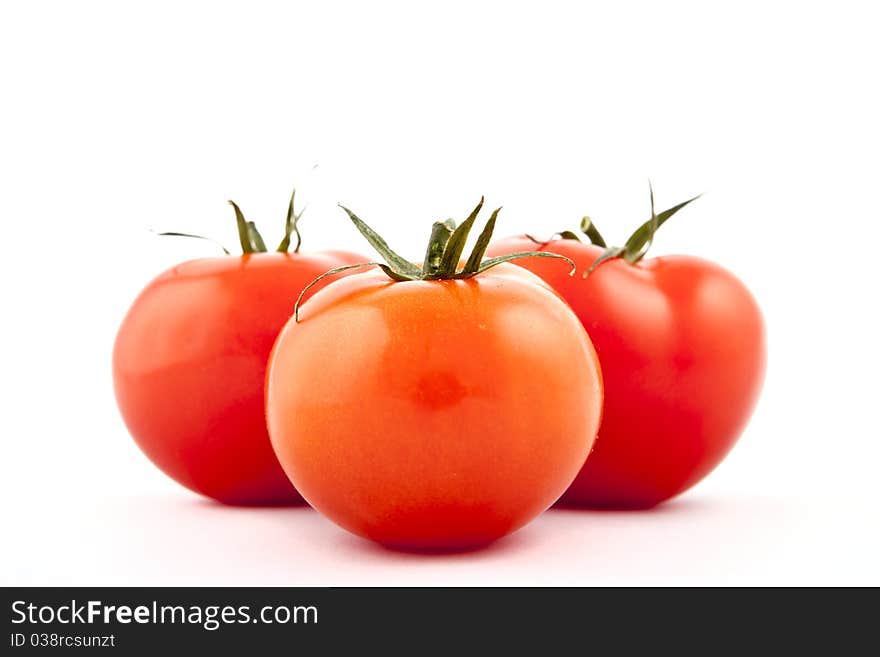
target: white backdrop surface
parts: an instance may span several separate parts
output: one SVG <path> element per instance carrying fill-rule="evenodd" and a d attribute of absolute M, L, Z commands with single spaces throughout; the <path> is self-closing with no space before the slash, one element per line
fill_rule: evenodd
<path fill-rule="evenodd" d="M 870 3 L 741 2 L 724 10 L 710 3 L 441 3 L 192 3 L 4 3 L 0 12 L 0 195 L 5 228 L 0 333 L 3 412 L 0 470 L 5 538 L 0 545 L 0 584 L 273 584 L 306 585 L 411 584 L 880 584 L 877 462 L 878 275 L 874 259 L 880 233 L 880 89 L 875 80 L 880 51 Z M 309 509 L 231 510 L 199 499 L 156 472 L 128 436 L 113 402 L 109 357 L 117 325 L 137 292 L 156 274 L 179 260 L 216 254 L 209 243 L 155 238 L 147 229 L 203 233 L 237 244 L 228 198 L 234 198 L 275 242 L 292 183 L 309 207 L 302 224 L 305 249 L 344 248 L 370 253 L 335 204 L 348 204 L 405 253 L 419 254 L 432 219 L 464 215 L 482 193 L 490 205 L 504 205 L 497 234 L 571 229 L 586 212 L 618 243 L 648 214 L 647 178 L 651 178 L 662 208 L 702 191 L 705 196 L 662 228 L 652 253 L 694 253 L 720 262 L 747 282 L 765 311 L 769 335 L 769 371 L 758 411 L 732 454 L 709 478 L 680 499 L 649 513 L 552 511 L 486 551 L 441 556 L 392 553 L 348 535 Z"/>

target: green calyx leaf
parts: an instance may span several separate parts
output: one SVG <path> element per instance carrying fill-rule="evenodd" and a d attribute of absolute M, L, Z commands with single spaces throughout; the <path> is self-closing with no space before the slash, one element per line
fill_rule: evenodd
<path fill-rule="evenodd" d="M 340 205 L 360 232 L 388 264 L 391 270 L 403 280 L 415 280 L 421 278 L 422 270 L 416 265 L 399 255 L 389 247 L 383 238 L 345 206 Z"/>
<path fill-rule="evenodd" d="M 598 230 L 594 225 L 590 217 L 584 216 L 581 221 L 580 228 L 581 232 L 587 236 L 592 244 L 604 247 L 607 245 Z M 526 238 L 540 245 L 548 244 L 551 240 L 558 239 L 580 241 L 578 234 L 570 230 L 556 232 L 549 240 L 539 240 L 530 235 L 526 234 Z"/>
<path fill-rule="evenodd" d="M 264 253 L 268 251 L 264 241 L 254 222 L 246 220 L 238 205 L 230 200 L 229 203 L 233 206 L 238 227 L 240 243 L 244 254 L 259 253 Z M 288 253 L 293 236 L 295 239 L 294 253 L 298 253 L 301 245 L 301 237 L 298 227 L 298 223 L 304 211 L 295 212 L 295 197 L 296 191 L 294 187 L 289 201 L 286 219 L 284 236 L 275 252 Z"/>
<path fill-rule="evenodd" d="M 443 255 L 448 242 L 455 229 L 455 222 L 451 219 L 444 222 L 434 222 L 422 268 L 422 271 L 427 275 L 433 275 L 440 271 Z"/>
<path fill-rule="evenodd" d="M 286 219 L 285 228 L 285 235 L 276 250 L 278 252 L 285 253 L 289 251 L 291 240 L 291 236 L 295 235 L 296 240 L 293 252 L 298 254 L 301 244 L 301 236 L 298 227 L 298 222 L 303 214 L 304 210 L 296 213 L 294 207 L 296 189 L 294 188 L 290 198 Z"/>
<path fill-rule="evenodd" d="M 168 236 L 181 237 L 204 240 L 212 243 L 219 247 L 223 251 L 225 255 L 231 255 L 231 252 L 221 243 L 209 237 L 193 234 L 178 232 L 159 232 L 151 231 L 160 236 Z"/>
<path fill-rule="evenodd" d="M 649 182 L 651 210 L 651 218 L 636 229 L 622 247 L 606 247 L 604 252 L 595 260 L 584 274 L 584 278 L 596 269 L 599 265 L 608 260 L 619 257 L 629 264 L 636 264 L 646 255 L 652 244 L 657 230 L 670 218 L 680 210 L 700 197 L 700 194 L 658 214 L 655 210 L 653 188 Z M 604 241 L 600 246 L 605 246 Z"/>
<path fill-rule="evenodd" d="M 526 251 L 524 252 L 518 252 L 488 259 L 483 261 L 475 273 L 478 274 L 483 272 L 502 263 L 528 257 L 548 257 L 563 260 L 570 265 L 569 276 L 573 276 L 576 270 L 576 263 L 568 257 L 555 253 L 543 251 Z"/>
<path fill-rule="evenodd" d="M 246 220 L 240 208 L 235 202 L 228 200 L 229 204 L 233 207 L 237 224 L 239 239 L 243 254 L 263 253 L 267 252 L 267 248 L 263 239 L 254 222 Z M 297 225 L 304 211 L 295 212 L 294 205 L 296 189 L 294 189 L 290 198 L 286 220 L 284 237 L 277 248 L 277 252 L 285 253 L 289 251 L 292 235 L 296 238 L 294 253 L 298 253 L 301 243 L 301 236 Z M 171 236 L 192 238 L 206 240 L 218 245 L 226 255 L 231 255 L 230 251 L 220 243 L 210 238 L 199 235 L 179 232 L 162 232 L 156 234 L 163 236 Z"/>
<path fill-rule="evenodd" d="M 229 203 L 234 209 L 235 215 L 238 228 L 239 238 L 243 254 L 251 254 L 267 251 L 266 247 L 254 222 L 247 221 L 239 207 L 235 202 L 229 199 Z"/>
<path fill-rule="evenodd" d="M 450 272 L 454 272 L 458 265 L 472 226 L 484 203 L 484 199 L 482 196 L 479 202 L 467 218 L 454 231 L 449 237 L 443 250 L 438 277 L 448 276 Z"/>
<path fill-rule="evenodd" d="M 379 265 L 387 275 L 395 281 L 468 279 L 502 263 L 522 257 L 551 257 L 567 261 L 574 272 L 575 264 L 570 259 L 555 253 L 531 251 L 506 255 L 501 257 L 484 260 L 485 253 L 491 240 L 500 208 L 495 209 L 481 232 L 465 264 L 459 269 L 461 257 L 469 234 L 484 202 L 483 198 L 463 222 L 457 226 L 453 220 L 434 222 L 422 268 L 407 260 L 391 249 L 383 238 L 352 212 L 340 205 L 361 233 L 388 264 Z"/>
<path fill-rule="evenodd" d="M 604 248 L 607 246 L 605 241 L 592 220 L 589 216 L 584 216 L 581 221 L 580 225 L 580 229 L 590 240 L 593 245 L 599 246 Z"/>
<path fill-rule="evenodd" d="M 638 228 L 627 241 L 624 247 L 626 252 L 623 257 L 628 263 L 633 264 L 643 258 L 652 244 L 656 231 L 670 218 L 680 210 L 700 197 L 700 194 L 658 214 L 655 214 L 653 189 L 650 191 L 652 217 Z"/>
<path fill-rule="evenodd" d="M 540 239 L 528 233 L 524 235 L 525 238 L 537 245 L 544 246 L 557 239 L 580 241 L 579 237 L 572 231 L 567 230 L 555 233 L 545 240 Z"/>
<path fill-rule="evenodd" d="M 619 257 L 624 253 L 625 249 L 622 247 L 608 247 L 591 265 L 584 274 L 584 277 L 588 276 L 593 271 L 601 264 L 607 260 Z"/>
<path fill-rule="evenodd" d="M 458 280 L 472 278 L 502 263 L 525 257 L 548 257 L 566 261 L 570 267 L 569 275 L 573 275 L 576 267 L 575 263 L 565 256 L 548 252 L 532 251 L 515 253 L 488 259 L 483 259 L 491 239 L 500 209 L 495 209 L 481 232 L 465 264 L 459 269 L 460 260 L 468 235 L 483 204 L 483 198 L 463 223 L 457 227 L 453 220 L 434 222 L 422 267 L 407 260 L 391 249 L 383 238 L 345 206 L 340 205 L 359 231 L 382 257 L 385 262 L 368 262 L 343 266 L 332 269 L 317 277 L 304 288 L 297 299 L 294 309 L 295 321 L 299 321 L 299 309 L 306 292 L 323 279 L 352 269 L 377 266 L 391 279 L 398 282 L 425 280 Z"/>
<path fill-rule="evenodd" d="M 247 221 L 247 229 L 249 238 L 255 252 L 266 252 L 267 249 L 265 244 L 253 221 Z"/>
<path fill-rule="evenodd" d="M 462 271 L 465 273 L 479 273 L 485 263 L 483 259 L 490 242 L 495 226 L 498 214 L 502 208 L 499 207 L 493 211 L 488 221 L 481 232 L 469 257 Z"/>

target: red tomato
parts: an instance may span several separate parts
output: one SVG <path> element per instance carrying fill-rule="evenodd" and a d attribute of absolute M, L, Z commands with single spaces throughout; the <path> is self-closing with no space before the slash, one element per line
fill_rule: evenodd
<path fill-rule="evenodd" d="M 282 504 L 302 501 L 280 467 L 270 445 L 265 423 L 264 388 L 266 365 L 273 342 L 291 314 L 298 294 L 309 282 L 329 268 L 353 262 L 363 262 L 363 257 L 339 251 L 304 255 L 296 253 L 262 253 L 201 259 L 183 263 L 161 274 L 146 287 L 129 310 L 119 330 L 113 351 L 113 372 L 116 395 L 121 414 L 139 447 L 164 473 L 194 491 L 228 504 Z"/>
<path fill-rule="evenodd" d="M 272 451 L 265 424 L 263 395 L 266 365 L 273 342 L 292 313 L 297 295 L 311 280 L 328 269 L 346 263 L 363 261 L 362 257 L 336 253 L 308 255 L 267 253 L 193 260 L 170 269 L 151 282 L 132 305 L 119 330 L 113 354 L 114 383 L 118 404 L 129 430 L 144 453 L 169 476 L 190 489 L 228 504 L 277 504 L 301 501 L 282 470 Z"/>
<path fill-rule="evenodd" d="M 558 239 L 539 246 L 525 236 L 500 240 L 487 250 L 491 256 L 529 249 L 563 254 L 577 263 L 579 275 L 570 278 L 542 258 L 528 258 L 516 261 L 551 284 L 571 306 L 589 333 L 601 362 L 605 386 L 604 417 L 594 449 L 574 483 L 563 496 L 562 503 L 593 507 L 645 508 L 653 506 L 690 488 L 716 467 L 732 447 L 753 412 L 763 380 L 766 354 L 764 324 L 755 300 L 738 278 L 711 262 L 688 256 L 659 257 L 630 264 L 619 258 L 604 261 L 584 279 L 583 275 L 603 252 L 601 248 L 571 239 Z"/>
<path fill-rule="evenodd" d="M 417 280 L 395 283 L 376 269 L 328 285 L 302 308 L 299 324 L 291 320 L 279 336 L 270 359 L 267 381 L 267 420 L 275 452 L 292 482 L 311 505 L 349 531 L 390 546 L 414 549 L 454 549 L 483 545 L 521 527 L 551 505 L 573 480 L 589 452 L 599 422 L 602 394 L 600 373 L 593 348 L 580 323 L 563 301 L 540 279 L 506 263 L 466 280 Z M 570 269 L 564 263 L 552 263 L 565 273 Z"/>

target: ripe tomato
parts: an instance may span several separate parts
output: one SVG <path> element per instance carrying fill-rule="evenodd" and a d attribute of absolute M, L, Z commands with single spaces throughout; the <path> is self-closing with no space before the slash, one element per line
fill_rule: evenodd
<path fill-rule="evenodd" d="M 444 272 L 430 266 L 430 250 L 423 269 L 391 256 L 392 275 L 401 275 L 400 267 L 411 267 L 397 282 L 376 269 L 335 282 L 313 297 L 280 333 L 270 358 L 267 380 L 267 418 L 272 444 L 291 481 L 312 506 L 349 531 L 392 547 L 415 549 L 458 549 L 486 544 L 522 526 L 552 504 L 573 480 L 588 454 L 598 426 L 602 397 L 600 372 L 592 346 L 577 318 L 560 298 L 538 278 L 507 263 L 474 276 L 457 270 L 458 253 L 444 258 L 451 268 Z"/>
<path fill-rule="evenodd" d="M 721 462 L 743 430 L 755 406 L 763 380 L 766 352 L 763 318 L 753 297 L 739 280 L 719 266 L 693 256 L 667 256 L 629 263 L 622 258 L 607 259 L 586 276 L 567 277 L 538 257 L 519 260 L 518 264 L 541 276 L 569 303 L 590 335 L 602 366 L 605 388 L 603 419 L 593 451 L 561 503 L 593 507 L 648 508 L 689 489 Z M 526 236 L 503 239 L 489 247 L 489 254 L 498 255 L 533 248 L 562 254 L 577 262 L 578 272 L 586 272 L 603 254 L 603 248 L 571 239 L 556 239 L 538 246 Z"/>
<path fill-rule="evenodd" d="M 274 339 L 293 311 L 296 296 L 317 275 L 338 264 L 362 261 L 362 257 L 337 251 L 313 254 L 259 252 L 253 241 L 259 235 L 245 223 L 243 246 L 253 253 L 195 260 L 181 264 L 156 277 L 139 295 L 123 320 L 114 345 L 113 368 L 115 391 L 121 414 L 139 447 L 166 474 L 192 490 L 228 504 L 280 504 L 302 502 L 276 460 L 266 431 L 263 396 L 266 364 Z"/>

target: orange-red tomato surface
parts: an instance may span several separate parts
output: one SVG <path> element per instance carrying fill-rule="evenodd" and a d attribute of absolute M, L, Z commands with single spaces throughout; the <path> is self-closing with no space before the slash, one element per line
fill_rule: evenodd
<path fill-rule="evenodd" d="M 673 256 L 645 259 L 632 266 L 619 258 L 604 262 L 585 278 L 581 276 L 602 253 L 602 248 L 568 239 L 559 239 L 540 246 L 524 236 L 502 239 L 490 246 L 488 253 L 492 256 L 532 249 L 559 253 L 576 261 L 579 274 L 569 278 L 542 258 L 524 258 L 516 262 L 549 282 L 572 307 L 591 337 L 603 369 L 605 400 L 603 420 L 593 452 L 561 501 L 575 506 L 649 508 L 692 487 L 721 462 L 744 428 L 756 404 L 764 376 L 766 353 L 764 322 L 754 298 L 738 279 L 718 265 L 695 257 Z"/>
<path fill-rule="evenodd" d="M 272 442 L 282 466 L 307 501 L 339 525 L 359 535 L 393 547 L 419 549 L 458 549 L 486 544 L 522 526 L 551 505 L 571 483 L 589 453 L 599 423 L 602 398 L 601 377 L 594 350 L 577 317 L 544 282 L 524 270 L 505 263 L 472 279 L 394 282 L 375 269 L 334 282 L 302 306 L 299 324 L 291 320 L 278 338 L 270 360 L 267 381 L 267 419 Z M 565 264 L 554 260 L 553 265 L 567 273 Z"/>
<path fill-rule="evenodd" d="M 274 339 L 291 314 L 298 294 L 311 280 L 334 266 L 363 261 L 363 257 L 336 251 L 314 254 L 264 253 L 201 259 L 183 263 L 161 274 L 144 289 L 128 312 L 118 332 L 113 353 L 114 388 L 121 414 L 139 447 L 166 474 L 192 490 L 227 504 L 278 504 L 303 502 L 279 465 L 272 450 L 265 425 L 264 388 L 266 364 Z"/>

